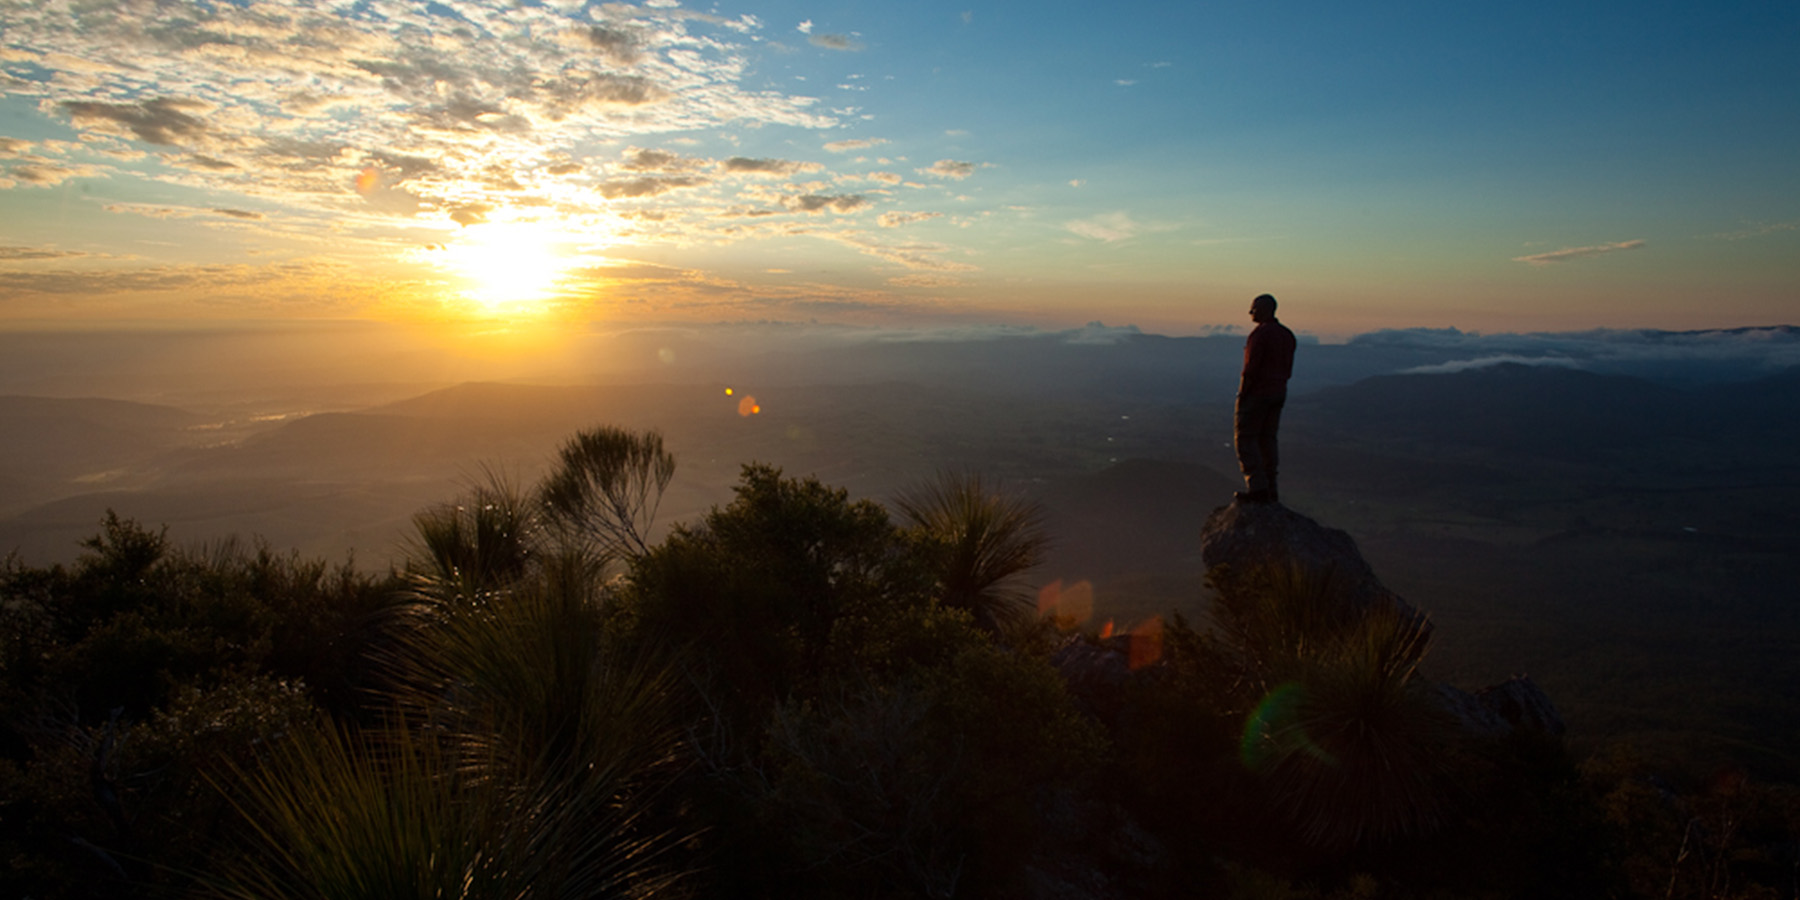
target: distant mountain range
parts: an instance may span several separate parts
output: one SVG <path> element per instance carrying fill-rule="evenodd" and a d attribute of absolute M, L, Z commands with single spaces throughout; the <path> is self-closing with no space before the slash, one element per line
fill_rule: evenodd
<path fill-rule="evenodd" d="M 1711 443 L 1780 440 L 1800 434 L 1800 367 L 1748 382 L 1678 389 L 1627 376 L 1603 375 L 1562 367 L 1506 363 L 1442 374 L 1377 376 L 1347 386 L 1327 388 L 1293 401 L 1289 416 L 1318 442 L 1351 435 L 1362 440 L 1460 445 L 1558 458 L 1578 458 L 1656 440 L 1681 439 Z"/>

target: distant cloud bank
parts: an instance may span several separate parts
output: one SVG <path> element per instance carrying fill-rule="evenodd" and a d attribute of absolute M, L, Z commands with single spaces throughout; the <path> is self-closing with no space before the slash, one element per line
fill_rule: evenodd
<path fill-rule="evenodd" d="M 1598 372 L 1691 380 L 1726 380 L 1756 377 L 1800 364 L 1800 326 L 1779 325 L 1716 330 L 1670 331 L 1643 329 L 1600 329 L 1576 332 L 1511 334 L 1482 334 L 1450 329 L 1383 330 L 1354 337 L 1347 346 L 1375 351 L 1405 351 L 1417 355 L 1445 357 L 1439 361 L 1399 369 L 1408 373 L 1446 373 L 1506 363 L 1579 368 Z"/>

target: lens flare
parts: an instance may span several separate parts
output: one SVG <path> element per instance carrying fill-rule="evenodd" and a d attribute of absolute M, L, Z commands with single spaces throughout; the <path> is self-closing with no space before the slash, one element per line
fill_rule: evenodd
<path fill-rule="evenodd" d="M 1089 620 L 1093 613 L 1094 593 L 1092 584 L 1084 579 L 1069 585 L 1058 579 L 1041 588 L 1038 595 L 1038 608 L 1041 616 L 1069 622 L 1078 625 Z"/>
<path fill-rule="evenodd" d="M 1300 715 L 1305 696 L 1303 685 L 1296 682 L 1288 682 L 1273 688 L 1247 718 L 1240 742 L 1240 760 L 1246 768 L 1254 771 L 1263 769 L 1296 752 L 1302 752 L 1328 764 L 1335 764 L 1333 757 L 1314 742 L 1306 731 Z"/>
<path fill-rule="evenodd" d="M 1134 671 L 1153 665 L 1161 659 L 1163 651 L 1163 624 L 1160 617 L 1154 617 L 1131 628 L 1128 650 L 1128 668 Z"/>

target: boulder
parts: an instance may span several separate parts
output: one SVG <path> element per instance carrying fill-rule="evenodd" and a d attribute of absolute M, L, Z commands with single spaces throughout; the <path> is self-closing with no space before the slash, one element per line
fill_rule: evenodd
<path fill-rule="evenodd" d="M 1323 525 L 1280 504 L 1255 504 L 1235 502 L 1215 510 L 1205 523 L 1200 537 L 1202 559 L 1209 573 L 1254 571 L 1267 566 L 1296 565 L 1310 572 L 1332 572 L 1334 586 L 1343 602 L 1364 610 L 1379 604 L 1391 604 L 1409 616 L 1421 617 L 1419 611 L 1381 584 L 1347 532 Z"/>
<path fill-rule="evenodd" d="M 1423 614 L 1380 582 L 1348 533 L 1324 525 L 1279 504 L 1249 504 L 1236 501 L 1211 513 L 1201 533 L 1201 555 L 1208 570 L 1217 579 L 1232 572 L 1247 572 L 1271 565 L 1297 565 L 1309 571 L 1333 573 L 1333 587 L 1344 603 L 1366 609 L 1389 603 L 1407 615 L 1423 618 Z M 1444 683 L 1430 686 L 1445 710 L 1471 735 L 1497 738 L 1518 733 L 1561 737 L 1566 727 L 1548 695 L 1526 675 L 1516 675 L 1506 681 L 1470 693 Z"/>
<path fill-rule="evenodd" d="M 1435 698 L 1446 712 L 1468 733 L 1479 737 L 1502 738 L 1516 734 L 1526 734 L 1560 737 L 1565 734 L 1566 726 L 1547 694 L 1527 675 L 1520 674 L 1498 684 L 1470 693 L 1443 683 L 1432 685 Z"/>

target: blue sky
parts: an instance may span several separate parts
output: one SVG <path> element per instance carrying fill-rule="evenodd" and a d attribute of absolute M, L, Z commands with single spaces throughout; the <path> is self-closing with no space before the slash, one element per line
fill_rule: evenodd
<path fill-rule="evenodd" d="M 1004 323 L 1060 328 L 1094 319 L 1180 335 L 1242 320 L 1249 295 L 1273 290 L 1289 323 L 1325 336 L 1412 325 L 1493 331 L 1731 327 L 1793 321 L 1800 293 L 1800 8 L 1793 4 L 1200 4 L 678 3 L 284 2 L 200 5 L 142 0 L 73 12 L 69 4 L 0 2 L 0 327 L 287 317 L 578 322 L 597 328 L 666 321 L 813 321 L 887 327 Z"/>

